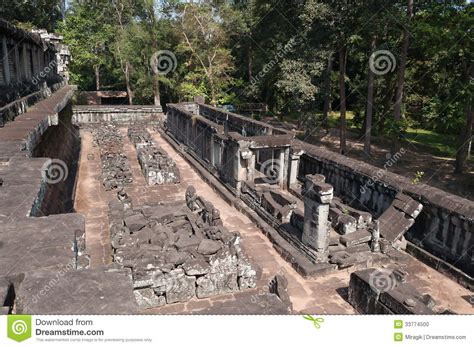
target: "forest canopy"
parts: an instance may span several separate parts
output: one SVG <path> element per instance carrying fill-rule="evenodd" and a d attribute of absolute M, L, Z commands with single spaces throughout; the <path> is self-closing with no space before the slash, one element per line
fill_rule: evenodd
<path fill-rule="evenodd" d="M 473 84 L 472 51 L 473 5 L 471 1 L 386 0 L 368 1 L 333 0 L 237 1 L 119 0 L 70 0 L 66 9 L 60 0 L 19 1 L 15 0 L 0 8 L 0 16 L 24 27 L 42 27 L 61 33 L 70 48 L 73 59 L 70 68 L 72 84 L 77 84 L 80 90 L 127 90 L 130 104 L 164 104 L 204 96 L 208 103 L 219 105 L 240 105 L 246 103 L 262 103 L 268 105 L 268 115 L 295 122 L 301 128 L 327 129 L 332 126 L 339 129 L 341 154 L 346 152 L 346 134 L 347 130 L 359 132 L 364 137 L 364 153 L 371 156 L 371 138 L 381 135 L 390 139 L 392 155 L 399 149 L 408 129 L 419 129 L 457 138 L 457 144 L 451 156 L 456 157 L 455 172 L 465 172 L 468 166 L 472 136 L 472 106 Z"/>

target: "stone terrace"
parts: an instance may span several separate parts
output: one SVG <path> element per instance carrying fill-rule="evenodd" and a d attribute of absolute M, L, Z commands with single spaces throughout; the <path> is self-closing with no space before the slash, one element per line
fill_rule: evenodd
<path fill-rule="evenodd" d="M 236 230 L 240 232 L 244 249 L 252 261 L 262 269 L 262 276 L 255 289 L 235 294 L 228 294 L 205 299 L 193 299 L 186 303 L 179 303 L 142 311 L 144 313 L 166 314 L 171 313 L 222 312 L 222 305 L 231 307 L 234 301 L 254 304 L 258 313 L 266 303 L 264 295 L 268 290 L 268 283 L 272 277 L 278 274 L 283 275 L 288 279 L 288 291 L 295 313 L 330 313 L 334 314 L 357 313 L 346 300 L 350 274 L 346 271 L 311 279 L 305 279 L 294 270 L 292 266 L 277 253 L 272 244 L 253 221 L 230 205 L 216 192 L 202 178 L 188 162 L 158 133 L 149 128 L 154 143 L 163 149 L 176 163 L 181 174 L 181 183 L 174 185 L 148 186 L 145 181 L 133 145 L 127 137 L 127 128 L 123 126 L 120 130 L 124 138 L 124 151 L 129 160 L 134 179 L 131 185 L 126 187 L 126 191 L 132 199 L 135 206 L 150 205 L 182 200 L 188 185 L 194 185 L 198 195 L 202 195 L 219 210 L 225 226 L 230 230 Z M 99 155 L 89 156 L 98 152 L 92 145 L 92 133 L 85 127 L 81 132 L 83 150 L 81 156 L 76 205 L 77 212 L 84 214 L 86 219 L 86 238 L 93 268 L 111 262 L 110 247 L 108 247 L 107 202 L 116 198 L 116 191 L 106 192 L 96 181 L 101 172 L 96 172 L 100 165 Z M 459 313 L 473 312 L 470 304 L 461 297 L 471 293 L 466 289 L 408 255 L 402 261 L 410 265 L 407 269 L 412 283 L 422 292 L 430 294 L 439 305 Z M 432 286 L 432 283 L 443 283 L 443 286 Z"/>

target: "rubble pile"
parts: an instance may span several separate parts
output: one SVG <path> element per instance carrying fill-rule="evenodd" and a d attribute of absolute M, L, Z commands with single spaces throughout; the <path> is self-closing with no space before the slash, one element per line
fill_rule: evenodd
<path fill-rule="evenodd" d="M 159 147 L 153 144 L 150 135 L 143 125 L 135 125 L 128 128 L 128 135 L 137 150 L 137 156 L 143 173 L 148 185 L 157 185 L 173 183 L 180 183 L 180 174 L 175 162 Z"/>
<path fill-rule="evenodd" d="M 123 151 L 123 138 L 118 131 L 117 127 L 112 124 L 108 124 L 108 125 L 96 128 L 94 132 L 94 139 L 100 150 L 102 166 L 102 174 L 101 179 L 106 191 L 129 185 L 133 181 L 131 169 L 127 157 Z"/>
<path fill-rule="evenodd" d="M 291 199 L 282 194 L 278 189 L 268 186 L 257 185 L 253 182 L 249 181 L 245 181 L 242 185 L 241 191 L 252 199 L 256 204 L 260 206 L 280 222 L 286 223 L 289 222 L 293 211 L 297 205 L 296 199 Z"/>
<path fill-rule="evenodd" d="M 400 268 L 390 269 L 382 269 L 370 268 L 351 273 L 350 282 L 348 290 L 348 300 L 360 313 L 375 314 L 420 314 L 455 313 L 439 307 L 433 298 L 428 294 L 421 294 L 408 280 L 408 274 Z"/>
<path fill-rule="evenodd" d="M 144 308 L 156 307 L 177 302 L 185 302 L 194 297 L 203 298 L 256 287 L 257 272 L 240 247 L 240 235 L 236 232 L 231 232 L 224 227 L 218 210 L 209 202 L 197 195 L 194 187 L 190 186 L 186 192 L 186 201 L 154 206 L 145 206 L 141 208 L 133 208 L 131 200 L 122 189 L 118 194 L 119 199 L 111 202 L 109 206 L 109 217 L 111 241 L 113 252 L 113 261 L 123 267 L 130 268 L 132 272 L 135 296 L 139 305 Z"/>

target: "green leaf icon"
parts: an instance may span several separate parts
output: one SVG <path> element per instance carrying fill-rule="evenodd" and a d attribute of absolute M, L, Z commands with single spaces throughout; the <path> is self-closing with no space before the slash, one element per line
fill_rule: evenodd
<path fill-rule="evenodd" d="M 32 319 L 31 315 L 7 315 L 7 335 L 9 338 L 18 342 L 21 342 L 31 337 L 32 335 Z"/>

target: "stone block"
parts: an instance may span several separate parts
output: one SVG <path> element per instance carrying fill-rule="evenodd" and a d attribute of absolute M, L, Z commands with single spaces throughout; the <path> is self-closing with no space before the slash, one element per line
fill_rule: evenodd
<path fill-rule="evenodd" d="M 146 309 L 150 308 L 154 308 L 162 306 L 166 304 L 166 300 L 164 296 L 160 296 L 156 295 L 152 288 L 144 288 L 142 289 L 135 289 L 134 292 L 135 297 L 137 302 L 140 307 Z"/>
<path fill-rule="evenodd" d="M 132 233 L 140 230 L 146 226 L 147 222 L 143 214 L 139 213 L 140 214 L 136 214 L 126 217 L 124 220 L 125 225 L 127 226 Z"/>
<path fill-rule="evenodd" d="M 217 253 L 222 247 L 222 245 L 220 242 L 206 239 L 204 239 L 199 243 L 198 250 L 197 248 L 198 253 L 205 255 L 209 255 Z"/>
<path fill-rule="evenodd" d="M 369 242 L 370 241 L 372 237 L 371 233 L 366 230 L 359 230 L 357 231 L 347 235 L 341 236 L 340 241 L 341 243 L 347 247 Z"/>
<path fill-rule="evenodd" d="M 194 276 L 187 276 L 183 269 L 175 269 L 165 275 L 166 281 L 166 302 L 169 304 L 179 302 L 185 302 L 191 299 L 195 295 L 196 279 Z"/>

